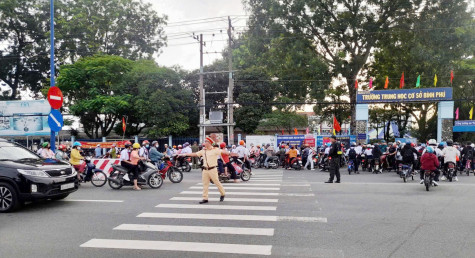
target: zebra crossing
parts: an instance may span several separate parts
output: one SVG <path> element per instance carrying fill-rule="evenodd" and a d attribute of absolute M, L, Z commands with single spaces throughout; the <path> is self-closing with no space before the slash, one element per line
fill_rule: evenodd
<path fill-rule="evenodd" d="M 179 252 L 210 253 L 245 255 L 260 255 L 267 256 L 272 255 L 272 238 L 275 233 L 275 223 L 282 221 L 327 223 L 326 218 L 277 216 L 277 212 L 280 196 L 314 196 L 313 194 L 289 195 L 280 192 L 282 184 L 283 173 L 278 171 L 264 171 L 255 173 L 250 181 L 236 184 L 225 184 L 226 198 L 224 203 L 219 203 L 219 193 L 215 186 L 210 185 L 209 198 L 210 203 L 201 205 L 196 203 L 201 199 L 202 184 L 198 183 L 170 198 L 168 203 L 161 203 L 155 206 L 153 212 L 143 212 L 137 215 L 137 221 L 146 223 L 122 224 L 117 226 L 112 230 L 125 233 L 130 232 L 147 232 L 151 234 L 168 234 L 199 234 L 201 241 L 159 241 L 152 239 L 143 240 L 135 239 L 91 239 L 79 246 L 87 248 L 119 249 Z M 225 240 L 232 239 L 231 243 L 227 241 L 220 242 L 216 240 L 216 235 L 226 235 Z M 258 243 L 247 240 L 248 236 L 257 237 Z M 173 220 L 173 224 L 163 222 Z M 226 221 L 232 222 L 227 225 Z M 212 222 L 213 226 L 209 226 Z"/>

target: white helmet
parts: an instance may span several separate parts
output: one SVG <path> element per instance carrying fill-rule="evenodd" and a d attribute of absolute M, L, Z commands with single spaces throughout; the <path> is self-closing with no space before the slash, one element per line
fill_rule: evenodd
<path fill-rule="evenodd" d="M 473 142 L 470 146 L 473 148 L 475 148 L 475 144 Z"/>
<path fill-rule="evenodd" d="M 429 145 L 437 145 L 437 141 L 434 139 L 430 139 L 428 142 Z"/>

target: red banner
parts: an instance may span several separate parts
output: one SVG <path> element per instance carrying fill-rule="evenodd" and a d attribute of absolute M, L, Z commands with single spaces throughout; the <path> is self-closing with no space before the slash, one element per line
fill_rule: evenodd
<path fill-rule="evenodd" d="M 112 148 L 112 145 L 116 143 L 116 147 L 123 148 L 125 147 L 124 144 L 127 141 L 119 141 L 117 142 L 80 142 L 82 146 L 80 146 L 84 149 L 91 149 L 96 148 L 98 144 L 99 144 L 101 148 L 108 148 L 108 149 Z"/>

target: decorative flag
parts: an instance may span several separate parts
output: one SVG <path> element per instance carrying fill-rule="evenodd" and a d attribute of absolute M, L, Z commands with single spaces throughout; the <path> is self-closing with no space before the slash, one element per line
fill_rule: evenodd
<path fill-rule="evenodd" d="M 458 120 L 459 118 L 459 108 L 457 108 L 455 112 L 456 115 L 455 119 Z"/>
<path fill-rule="evenodd" d="M 403 71 L 400 81 L 400 88 L 401 90 L 404 86 L 404 73 Z"/>
<path fill-rule="evenodd" d="M 294 128 L 294 134 L 297 135 L 298 135 L 298 131 L 297 128 Z"/>
<path fill-rule="evenodd" d="M 420 74 L 417 78 L 416 87 L 419 88 L 420 86 Z"/>
<path fill-rule="evenodd" d="M 307 127 L 306 130 L 306 134 L 309 134 L 309 127 Z"/>
<path fill-rule="evenodd" d="M 284 135 L 284 130 L 282 130 L 282 135 Z"/>
<path fill-rule="evenodd" d="M 434 85 L 436 88 L 437 80 L 437 76 L 435 73 L 434 80 Z"/>
<path fill-rule="evenodd" d="M 369 89 L 372 89 L 373 84 L 372 86 L 373 82 L 372 78 L 370 78 L 369 85 Z"/>
<path fill-rule="evenodd" d="M 384 89 L 387 89 L 388 87 L 389 82 L 388 77 L 387 75 L 386 78 Z"/>
<path fill-rule="evenodd" d="M 355 80 L 355 89 L 358 90 L 358 82 L 359 81 Z"/>
<path fill-rule="evenodd" d="M 453 75 L 453 70 L 451 70 L 450 79 L 450 81 L 451 85 L 453 83 L 454 73 Z"/>
<path fill-rule="evenodd" d="M 336 135 L 335 129 L 333 129 L 333 135 Z"/>
<path fill-rule="evenodd" d="M 473 105 L 469 113 L 469 119 L 472 120 L 473 114 Z"/>
<path fill-rule="evenodd" d="M 126 124 L 125 119 L 123 116 L 122 123 L 122 127 L 124 134 L 126 130 Z"/>
<path fill-rule="evenodd" d="M 342 131 L 341 130 L 341 129 L 340 125 L 335 116 L 334 115 L 333 125 L 333 129 L 337 131 L 338 132 Z"/>

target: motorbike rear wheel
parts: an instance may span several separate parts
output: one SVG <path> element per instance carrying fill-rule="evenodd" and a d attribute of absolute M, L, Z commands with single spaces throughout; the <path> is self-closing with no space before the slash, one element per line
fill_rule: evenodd
<path fill-rule="evenodd" d="M 105 185 L 108 180 L 107 181 L 107 176 L 104 172 L 100 171 L 97 171 L 93 173 L 91 180 L 92 185 L 96 186 L 97 187 L 101 187 Z"/>
<path fill-rule="evenodd" d="M 170 168 L 169 175 L 169 180 L 174 183 L 180 183 L 183 179 L 183 173 L 172 168 Z"/>
<path fill-rule="evenodd" d="M 407 181 L 407 179 L 405 175 L 404 174 L 403 179 L 404 183 L 408 182 Z"/>
<path fill-rule="evenodd" d="M 187 161 L 186 163 L 185 167 L 186 165 L 185 172 L 190 172 L 192 168 Z"/>
<path fill-rule="evenodd" d="M 163 184 L 163 180 L 161 176 L 158 172 L 150 174 L 147 180 L 147 183 L 151 188 L 156 189 L 160 188 Z"/>
<path fill-rule="evenodd" d="M 426 189 L 426 191 L 429 191 L 430 185 L 431 184 L 430 180 L 426 174 L 426 176 L 424 180 L 425 185 Z"/>
<path fill-rule="evenodd" d="M 109 186 L 113 189 L 117 190 L 121 188 L 122 188 L 123 185 L 121 184 L 119 184 L 109 179 L 114 179 L 119 180 L 119 175 L 121 174 L 117 171 L 113 171 L 110 175 L 108 180 Z"/>

